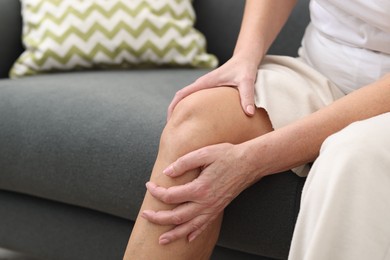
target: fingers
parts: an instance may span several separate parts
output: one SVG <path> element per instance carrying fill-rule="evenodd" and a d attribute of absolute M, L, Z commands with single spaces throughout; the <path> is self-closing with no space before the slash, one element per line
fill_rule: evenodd
<path fill-rule="evenodd" d="M 188 171 L 193 170 L 199 168 L 203 168 L 213 162 L 216 156 L 213 152 L 213 146 L 207 146 L 209 147 L 204 147 L 197 150 L 191 152 L 179 158 L 165 169 L 164 169 L 163 173 L 168 176 L 173 177 L 177 177 L 182 175 Z"/>
<path fill-rule="evenodd" d="M 183 203 L 172 210 L 160 210 L 162 211 L 144 210 L 141 214 L 142 217 L 151 222 L 160 225 L 176 225 L 175 228 L 162 235 L 159 239 L 159 244 L 164 245 L 182 238 L 188 237 L 189 242 L 193 241 L 207 226 L 208 224 L 218 216 L 220 210 L 213 210 L 213 208 L 208 205 L 204 205 L 193 202 L 187 202 L 199 197 L 196 191 L 190 192 L 193 188 L 184 187 L 187 185 L 178 186 L 170 188 L 163 188 L 151 183 L 147 183 L 148 189 L 152 194 L 155 197 L 166 203 L 173 204 Z M 195 187 L 197 185 L 190 185 Z M 172 196 L 168 194 L 174 194 Z"/>
<path fill-rule="evenodd" d="M 254 97 L 254 83 L 249 80 L 244 80 L 237 84 L 227 81 L 223 83 L 219 82 L 214 82 L 213 78 L 207 75 L 201 78 L 200 78 L 192 84 L 178 91 L 172 101 L 168 108 L 167 121 L 172 116 L 173 111 L 176 106 L 182 99 L 191 94 L 202 89 L 216 87 L 224 85 L 229 86 L 236 86 L 239 91 L 241 103 L 243 110 L 248 116 L 253 116 L 255 112 Z"/>
<path fill-rule="evenodd" d="M 184 203 L 171 210 L 162 210 L 160 211 L 146 210 L 141 213 L 142 217 L 155 224 L 162 225 L 179 225 L 189 221 L 198 215 L 200 211 L 204 208 L 198 204 L 194 203 Z"/>
<path fill-rule="evenodd" d="M 241 102 L 242 107 L 245 113 L 249 116 L 253 116 L 255 112 L 254 99 L 254 86 L 253 82 L 247 81 L 246 82 L 242 82 L 241 86 L 239 87 L 239 91 Z"/>
<path fill-rule="evenodd" d="M 167 120 L 168 121 L 172 114 L 174 109 L 179 102 L 184 98 L 190 94 L 196 91 L 196 85 L 194 88 L 193 84 L 192 84 L 188 86 L 176 92 L 176 93 L 173 99 L 168 107 Z"/>
<path fill-rule="evenodd" d="M 170 188 L 165 188 L 157 185 L 151 182 L 147 182 L 149 183 L 146 183 L 146 187 L 153 197 L 167 204 L 177 204 L 193 200 L 197 194 L 196 187 L 192 182 L 183 185 L 168 187 Z"/>
<path fill-rule="evenodd" d="M 187 238 L 189 242 L 193 241 L 195 238 L 205 230 L 210 222 L 215 219 L 215 217 L 210 219 L 211 218 L 207 215 L 202 215 L 188 222 L 178 226 L 160 236 L 159 241 L 160 245 L 165 245 L 174 241 L 179 240 L 177 239 Z"/>

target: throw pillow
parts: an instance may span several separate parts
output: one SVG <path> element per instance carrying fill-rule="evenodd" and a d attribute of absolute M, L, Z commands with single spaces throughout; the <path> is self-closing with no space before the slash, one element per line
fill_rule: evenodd
<path fill-rule="evenodd" d="M 10 72 L 10 77 L 15 78 L 45 72 L 64 70 L 75 70 L 89 68 L 141 68 L 159 66 L 183 66 L 212 68 L 217 65 L 217 58 L 205 51 L 206 42 L 204 36 L 194 28 L 195 14 L 192 4 L 192 0 L 21 0 L 22 6 L 24 52 L 16 61 Z"/>

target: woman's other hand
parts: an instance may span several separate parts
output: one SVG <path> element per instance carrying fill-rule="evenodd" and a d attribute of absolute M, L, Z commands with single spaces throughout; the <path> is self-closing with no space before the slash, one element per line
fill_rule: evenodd
<path fill-rule="evenodd" d="M 255 169 L 250 168 L 252 164 L 247 162 L 245 154 L 240 146 L 225 143 L 206 147 L 195 151 L 183 156 L 169 166 L 163 173 L 173 178 L 184 174 L 190 170 L 199 168 L 201 171 L 199 177 L 184 185 L 163 188 L 151 182 L 147 183 L 147 188 L 153 197 L 167 204 L 179 204 L 175 209 L 159 211 L 146 210 L 142 212 L 142 217 L 153 223 L 161 225 L 175 225 L 176 227 L 160 236 L 159 241 L 160 244 L 167 244 L 181 238 L 187 238 L 190 242 L 196 238 L 224 209 L 236 196 L 258 179 L 255 173 Z"/>

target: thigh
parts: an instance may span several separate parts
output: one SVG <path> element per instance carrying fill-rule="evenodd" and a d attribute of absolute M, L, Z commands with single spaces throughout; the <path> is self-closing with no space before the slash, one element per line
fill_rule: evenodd
<path fill-rule="evenodd" d="M 265 57 L 258 71 L 255 87 L 255 106 L 264 108 L 268 113 L 273 126 L 276 129 L 283 127 L 320 109 L 332 103 L 336 100 L 344 96 L 341 90 L 323 75 L 304 62 L 303 59 L 283 56 L 275 56 L 271 55 Z"/>
<path fill-rule="evenodd" d="M 370 160 L 378 160 L 381 158 L 390 158 L 390 157 L 378 156 L 382 154 L 385 156 L 390 152 L 390 113 L 385 113 L 365 120 L 355 122 L 338 132 L 332 135 L 325 140 L 321 148 L 320 154 L 327 149 L 337 149 L 339 154 L 348 149 L 347 155 L 359 157 L 364 157 Z"/>
<path fill-rule="evenodd" d="M 338 132 L 330 136 L 326 139 L 321 147 L 319 156 L 314 164 L 306 182 L 304 189 L 303 198 L 311 186 L 312 182 L 337 184 L 349 187 L 358 181 L 364 179 L 363 183 L 367 181 L 373 184 L 383 176 L 388 179 L 390 185 L 390 172 L 386 169 L 390 169 L 390 134 L 390 112 L 364 120 L 355 122 Z M 322 185 L 324 190 L 327 185 Z"/>
<path fill-rule="evenodd" d="M 290 259 L 381 259 L 389 252 L 390 238 L 390 227 L 387 223 L 390 218 L 390 134 L 390 112 L 365 120 L 356 122 L 326 139 L 306 181 L 302 195 L 301 206 L 295 229 L 290 252 Z"/>

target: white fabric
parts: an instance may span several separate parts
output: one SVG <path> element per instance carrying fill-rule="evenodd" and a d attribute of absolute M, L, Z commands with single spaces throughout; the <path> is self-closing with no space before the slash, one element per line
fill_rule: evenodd
<path fill-rule="evenodd" d="M 318 30 L 336 41 L 352 46 L 390 54 L 390 1 L 384 0 L 312 0 L 310 4 L 311 20 L 314 25 Z"/>
<path fill-rule="evenodd" d="M 302 118 L 324 107 L 329 105 L 345 95 L 336 86 L 320 73 L 312 68 L 300 58 L 295 58 L 284 56 L 279 56 L 268 55 L 264 59 L 258 71 L 255 87 L 255 105 L 260 108 L 264 108 L 267 112 L 274 129 L 278 129 Z M 296 174 L 302 177 L 307 176 L 310 169 L 310 165 L 305 165 L 292 169 Z"/>
<path fill-rule="evenodd" d="M 263 108 L 267 111 L 274 129 L 278 129 L 306 116 L 332 103 L 337 99 L 344 95 L 335 85 L 317 71 L 306 64 L 302 59 L 283 56 L 267 55 L 260 66 L 257 75 L 255 86 L 255 103 L 257 107 Z"/>
<path fill-rule="evenodd" d="M 301 201 L 301 207 L 294 233 L 289 256 L 289 260 L 390 260 L 390 159 L 390 112 L 370 119 L 354 123 L 340 132 L 329 137 L 322 146 L 319 157 L 314 164 L 305 184 Z"/>
<path fill-rule="evenodd" d="M 390 71 L 390 0 L 385 0 L 312 0 L 310 4 L 311 18 L 312 22 L 307 29 L 303 39 L 300 54 L 308 63 L 328 78 L 335 84 L 346 94 L 378 79 Z"/>
<path fill-rule="evenodd" d="M 342 90 L 344 94 L 348 94 L 361 87 L 376 81 L 390 71 L 390 55 L 372 51 L 365 49 L 348 46 L 332 40 L 326 37 L 311 24 L 306 30 L 305 36 L 302 42 L 302 47 L 299 51 L 299 55 L 311 66 L 320 72 L 330 80 Z"/>

